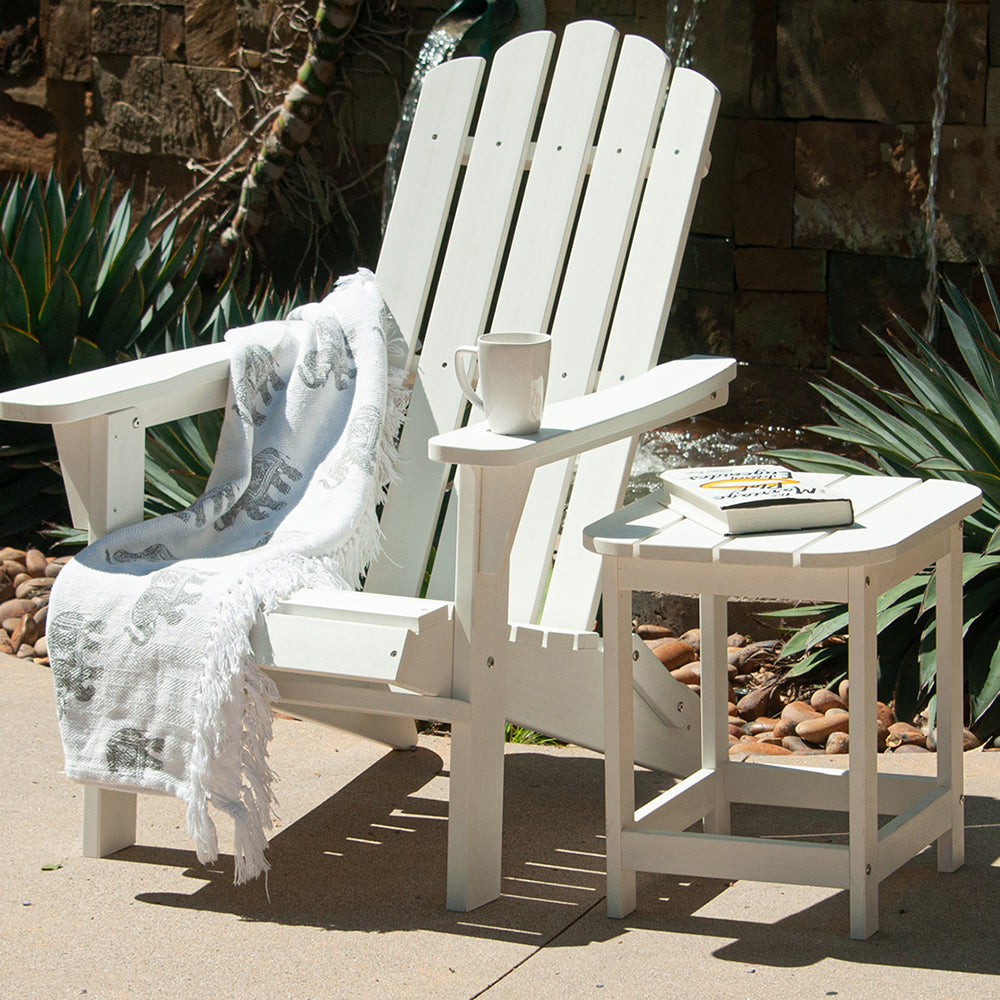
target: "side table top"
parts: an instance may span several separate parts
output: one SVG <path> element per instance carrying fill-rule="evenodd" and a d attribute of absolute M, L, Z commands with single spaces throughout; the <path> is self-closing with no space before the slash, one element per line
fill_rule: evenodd
<path fill-rule="evenodd" d="M 978 509 L 982 502 L 979 488 L 963 482 L 875 476 L 841 476 L 829 488 L 852 499 L 856 523 L 846 527 L 726 536 L 668 510 L 660 501 L 659 490 L 585 527 L 583 544 L 589 550 L 605 556 L 743 565 L 797 566 L 827 568 L 889 562 L 920 541 L 947 529 Z"/>

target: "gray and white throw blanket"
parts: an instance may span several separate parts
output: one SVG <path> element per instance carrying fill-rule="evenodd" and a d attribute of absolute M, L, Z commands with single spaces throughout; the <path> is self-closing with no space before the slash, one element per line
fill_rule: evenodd
<path fill-rule="evenodd" d="M 89 547 L 63 569 L 51 596 L 47 633 L 68 777 L 119 790 L 172 794 L 186 801 L 189 831 L 201 862 L 216 860 L 219 846 L 208 802 L 234 819 L 237 884 L 268 870 L 265 854 L 273 799 L 267 753 L 275 687 L 256 665 L 248 637 L 255 618 L 301 587 L 354 588 L 379 545 L 377 505 L 394 474 L 395 440 L 405 405 L 403 341 L 369 271 L 341 279 L 326 300 L 293 310 L 288 319 L 234 330 L 225 337 L 233 347 L 230 393 L 214 469 L 203 496 L 188 509 L 117 530 Z"/>

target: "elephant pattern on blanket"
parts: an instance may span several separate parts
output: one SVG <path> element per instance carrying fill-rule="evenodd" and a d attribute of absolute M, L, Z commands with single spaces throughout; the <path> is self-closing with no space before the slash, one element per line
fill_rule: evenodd
<path fill-rule="evenodd" d="M 195 522 L 195 527 L 200 528 L 205 526 L 207 522 L 206 508 L 211 504 L 212 510 L 212 517 L 215 518 L 231 504 L 237 495 L 235 485 L 231 483 L 227 483 L 206 492 L 185 510 L 172 512 L 172 515 L 187 523 L 193 515 Z"/>
<path fill-rule="evenodd" d="M 140 552 L 133 552 L 123 548 L 116 549 L 113 553 L 110 549 L 105 551 L 105 558 L 108 563 L 115 564 L 123 564 L 135 562 L 175 562 L 175 557 L 163 543 L 156 543 L 146 547 Z"/>
<path fill-rule="evenodd" d="M 252 458 L 250 480 L 243 493 L 227 512 L 215 521 L 216 530 L 221 531 L 231 526 L 242 511 L 252 520 L 263 520 L 271 513 L 286 507 L 286 502 L 270 495 L 272 490 L 283 495 L 289 495 L 292 483 L 302 479 L 302 472 L 290 464 L 287 457 L 273 447 L 265 447 Z"/>
<path fill-rule="evenodd" d="M 351 420 L 345 433 L 346 439 L 344 453 L 338 457 L 336 464 L 330 466 L 318 480 L 325 489 L 336 489 L 346 478 L 351 469 L 362 469 L 366 475 L 374 474 L 375 464 L 376 444 L 381 430 L 380 424 L 381 414 L 377 407 L 366 404 L 359 407 L 357 413 Z"/>
<path fill-rule="evenodd" d="M 92 620 L 77 612 L 67 611 L 50 619 L 47 624 L 48 639 L 65 649 L 66 653 L 53 670 L 58 711 L 61 717 L 67 698 L 71 697 L 82 703 L 90 702 L 96 692 L 95 683 L 102 673 L 98 655 L 102 647 L 104 624 L 101 620 Z"/>
<path fill-rule="evenodd" d="M 106 748 L 106 757 L 109 769 L 113 773 L 127 773 L 138 777 L 147 770 L 162 771 L 164 766 L 161 758 L 165 745 L 165 740 L 161 737 L 149 737 L 139 729 L 128 727 L 117 731 L 108 742 Z"/>
<path fill-rule="evenodd" d="M 173 568 L 167 568 L 154 573 L 148 586 L 139 596 L 132 608 L 126 632 L 133 643 L 142 647 L 152 639 L 161 621 L 173 625 L 184 619 L 187 606 L 195 604 L 200 598 L 200 585 L 208 578 L 205 574 Z"/>
<path fill-rule="evenodd" d="M 332 296 L 294 311 L 287 319 L 228 331 L 230 388 L 215 465 L 204 492 L 185 510 L 121 526 L 66 564 L 56 580 L 50 605 L 50 647 L 68 777 L 105 788 L 175 794 L 188 804 L 188 826 L 201 861 L 209 862 L 219 855 L 210 803 L 234 822 L 234 877 L 237 885 L 267 870 L 265 854 L 273 809 L 272 775 L 267 760 L 272 701 L 278 692 L 254 657 L 250 636 L 260 613 L 303 587 L 350 588 L 379 551 L 378 507 L 384 486 L 395 478 L 396 435 L 407 399 L 401 362 L 407 347 L 387 312 L 370 271 L 340 280 Z M 331 494 L 316 480 L 335 469 L 343 488 Z"/>
<path fill-rule="evenodd" d="M 346 389 L 348 381 L 356 378 L 357 370 L 353 355 L 339 323 L 335 320 L 320 319 L 315 322 L 318 344 L 318 348 L 307 352 L 297 368 L 298 374 L 307 387 L 315 389 L 324 386 L 333 373 L 337 390 Z"/>
<path fill-rule="evenodd" d="M 233 382 L 233 393 L 235 408 L 241 419 L 246 423 L 259 426 L 265 422 L 265 415 L 256 409 L 258 398 L 263 406 L 269 405 L 273 398 L 272 391 L 283 391 L 286 387 L 286 382 L 277 374 L 277 365 L 273 355 L 265 348 L 259 345 L 254 345 L 246 349 L 245 358 L 245 369 L 238 380 Z"/>

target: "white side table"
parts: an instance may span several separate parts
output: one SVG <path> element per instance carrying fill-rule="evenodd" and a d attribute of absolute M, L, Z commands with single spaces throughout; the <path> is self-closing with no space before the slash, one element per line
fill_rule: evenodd
<path fill-rule="evenodd" d="M 635 871 L 819 885 L 850 890 L 850 937 L 866 938 L 878 929 L 878 883 L 936 839 L 939 871 L 954 871 L 965 861 L 962 777 L 962 519 L 980 507 L 980 489 L 963 483 L 867 476 L 830 477 L 854 502 L 856 522 L 852 527 L 726 537 L 672 513 L 651 495 L 585 528 L 585 546 L 603 556 L 608 914 L 620 918 L 635 909 Z M 850 750 L 848 771 L 729 761 L 726 604 L 727 596 L 846 602 L 849 610 Z M 700 594 L 702 768 L 641 809 L 635 809 L 633 762 L 631 595 L 633 590 Z M 911 574 L 937 563 L 937 691 L 938 745 L 936 777 L 876 774 L 876 598 Z M 729 836 L 729 814 L 732 801 L 844 811 L 849 814 L 849 843 L 845 846 Z M 705 833 L 683 832 L 702 818 Z M 879 829 L 879 813 L 894 817 Z"/>

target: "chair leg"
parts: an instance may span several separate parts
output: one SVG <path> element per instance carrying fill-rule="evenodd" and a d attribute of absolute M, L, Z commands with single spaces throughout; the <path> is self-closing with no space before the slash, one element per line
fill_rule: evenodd
<path fill-rule="evenodd" d="M 849 579 L 849 618 L 848 651 L 851 700 L 849 767 L 849 843 L 850 937 L 857 940 L 866 939 L 878 930 L 878 895 L 880 876 L 878 868 L 878 804 L 875 707 L 876 701 L 876 595 L 863 568 L 852 569 Z"/>
<path fill-rule="evenodd" d="M 501 892 L 501 869 L 504 771 L 503 764 L 504 738 L 502 718 L 489 725 L 474 722 L 452 722 L 448 835 L 447 908 L 454 911 L 468 911 L 496 899 Z"/>
<path fill-rule="evenodd" d="M 134 844 L 136 839 L 136 816 L 137 794 L 117 791 L 91 786 L 83 786 L 83 819 L 82 854 L 86 857 L 105 857 Z"/>
<path fill-rule="evenodd" d="M 953 872 L 964 864 L 965 844 L 962 742 L 963 649 L 962 644 L 962 550 L 961 527 L 957 525 L 951 530 L 950 549 L 937 563 L 937 719 L 938 737 L 937 760 L 937 785 L 948 790 L 951 807 L 951 825 L 937 840 L 938 870 L 944 872 Z"/>

